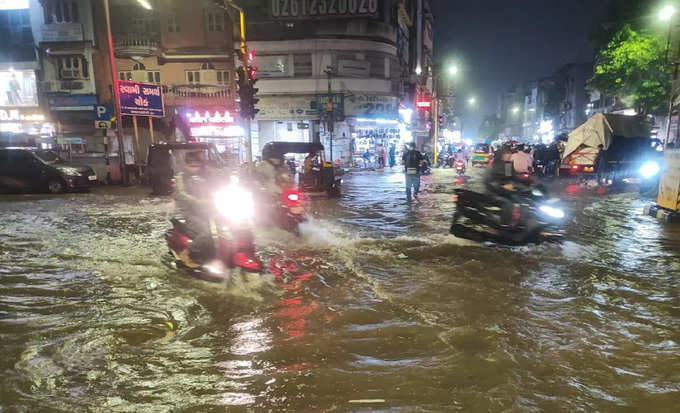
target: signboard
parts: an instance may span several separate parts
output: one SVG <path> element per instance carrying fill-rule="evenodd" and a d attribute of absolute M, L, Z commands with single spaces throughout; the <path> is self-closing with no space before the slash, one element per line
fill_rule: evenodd
<path fill-rule="evenodd" d="M 365 61 L 338 59 L 338 73 L 340 76 L 355 77 L 369 77 L 370 69 L 370 62 Z"/>
<path fill-rule="evenodd" d="M 100 121 L 96 120 L 94 121 L 95 129 L 111 129 L 111 122 L 109 121 Z"/>
<path fill-rule="evenodd" d="M 258 120 L 274 120 L 278 121 L 289 120 L 311 120 L 319 119 L 319 112 L 316 107 L 316 101 L 314 96 L 298 96 L 282 97 L 262 96 L 257 105 L 259 111 L 255 118 Z"/>
<path fill-rule="evenodd" d="M 161 85 L 118 80 L 116 84 L 118 88 L 120 101 L 119 104 L 121 115 L 135 115 L 139 116 L 164 117 L 164 105 Z"/>
<path fill-rule="evenodd" d="M 94 114 L 95 120 L 100 121 L 110 121 L 112 118 L 113 109 L 111 104 L 103 103 L 104 104 L 99 104 L 95 106 Z"/>
<path fill-rule="evenodd" d="M 336 121 L 343 121 L 345 116 L 344 105 L 344 93 L 336 93 L 332 95 L 333 103 L 332 107 L 333 111 L 333 119 Z M 328 94 L 320 94 L 316 96 L 315 106 L 313 105 L 318 111 L 321 116 L 325 116 L 327 112 L 329 112 L 331 108 L 329 99 Z"/>
<path fill-rule="evenodd" d="M 25 112 L 18 109 L 0 109 L 0 121 L 7 122 L 17 122 L 15 121 L 24 122 L 41 122 L 46 120 L 44 115 L 40 113 L 30 112 Z"/>
<path fill-rule="evenodd" d="M 97 104 L 97 96 L 88 94 L 71 94 L 73 95 L 55 96 L 48 96 L 48 103 L 52 111 L 92 111 Z"/>
<path fill-rule="evenodd" d="M 57 137 L 56 139 L 58 144 L 84 144 L 85 142 L 83 138 L 77 137 Z"/>
<path fill-rule="evenodd" d="M 245 133 L 244 129 L 236 123 L 236 118 L 231 112 L 224 110 L 190 110 L 184 112 L 184 117 L 190 128 L 191 137 L 243 137 Z"/>
<path fill-rule="evenodd" d="M 83 29 L 81 23 L 63 23 L 42 24 L 41 28 L 41 37 L 43 42 L 81 41 L 83 41 Z"/>
<path fill-rule="evenodd" d="M 393 96 L 375 95 L 352 95 L 345 98 L 345 115 L 366 118 L 398 119 L 398 102 L 397 98 Z"/>
<path fill-rule="evenodd" d="M 38 106 L 38 103 L 35 72 L 32 70 L 0 70 L 0 106 Z"/>
<path fill-rule="evenodd" d="M 270 0 L 270 8 L 271 16 L 276 19 L 313 19 L 336 18 L 351 18 L 376 16 L 378 12 L 378 0 Z"/>
<path fill-rule="evenodd" d="M 658 197 L 657 202 L 659 206 L 674 211 L 678 211 L 680 204 L 679 205 L 680 187 L 680 150 L 675 150 L 667 149 L 664 154 L 664 168 L 660 180 Z"/>

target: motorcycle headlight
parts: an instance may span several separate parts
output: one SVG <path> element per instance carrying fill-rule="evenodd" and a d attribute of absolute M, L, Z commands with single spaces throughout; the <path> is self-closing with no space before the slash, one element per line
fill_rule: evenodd
<path fill-rule="evenodd" d="M 59 169 L 61 172 L 68 176 L 80 176 L 80 172 L 75 168 L 69 167 L 63 167 Z"/>
<path fill-rule="evenodd" d="M 557 219 L 561 219 L 565 217 L 565 213 L 564 212 L 561 208 L 548 205 L 541 205 L 540 207 L 539 205 L 539 210 L 544 214 L 549 217 Z"/>
<path fill-rule="evenodd" d="M 646 179 L 656 176 L 660 171 L 660 167 L 658 163 L 654 161 L 648 161 L 643 164 L 639 171 L 642 177 Z"/>
<path fill-rule="evenodd" d="M 233 223 L 242 223 L 252 218 L 254 214 L 254 202 L 251 193 L 244 188 L 236 184 L 232 184 L 217 191 L 214 196 L 215 206 L 218 212 L 228 220 Z"/>

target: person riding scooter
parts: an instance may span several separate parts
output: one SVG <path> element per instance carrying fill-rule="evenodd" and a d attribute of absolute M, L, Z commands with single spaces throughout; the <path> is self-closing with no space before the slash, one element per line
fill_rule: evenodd
<path fill-rule="evenodd" d="M 211 173 L 207 167 L 207 162 L 204 151 L 188 152 L 184 158 L 184 169 L 175 176 L 176 181 L 175 202 L 177 209 L 184 219 L 188 235 L 194 241 L 186 252 L 182 259 L 188 267 L 196 267 L 200 265 L 195 261 L 201 261 L 211 256 L 213 249 L 210 227 L 210 218 L 212 205 L 209 198 Z"/>

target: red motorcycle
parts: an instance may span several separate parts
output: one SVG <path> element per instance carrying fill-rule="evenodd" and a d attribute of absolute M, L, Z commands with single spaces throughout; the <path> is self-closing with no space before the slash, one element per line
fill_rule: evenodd
<path fill-rule="evenodd" d="M 461 160 L 457 160 L 456 162 L 455 160 L 455 167 L 456 171 L 459 176 L 463 176 L 465 175 L 466 167 L 465 162 Z"/>
<path fill-rule="evenodd" d="M 258 281 L 263 270 L 263 265 L 256 256 L 251 223 L 254 210 L 254 204 L 251 194 L 237 184 L 232 184 L 216 192 L 213 198 L 213 208 L 215 215 L 209 219 L 210 237 L 205 239 L 193 239 L 191 229 L 184 220 L 175 218 L 171 220 L 173 228 L 167 231 L 165 236 L 169 249 L 171 263 L 174 268 L 181 268 L 194 277 L 213 282 L 233 281 L 237 277 L 241 278 L 238 282 Z"/>

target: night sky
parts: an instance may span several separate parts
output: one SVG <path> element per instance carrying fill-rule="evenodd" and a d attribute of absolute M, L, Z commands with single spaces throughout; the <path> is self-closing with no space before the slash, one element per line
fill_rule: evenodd
<path fill-rule="evenodd" d="M 560 65 L 573 62 L 592 62 L 593 50 L 588 38 L 590 34 L 604 15 L 608 0 L 431 0 L 435 22 L 436 61 L 444 62 L 455 57 L 464 71 L 457 82 L 458 105 L 463 107 L 462 113 L 465 138 L 476 138 L 479 125 L 484 116 L 496 112 L 498 94 L 514 86 L 552 74 Z M 478 104 L 475 110 L 470 110 L 465 103 L 472 94 L 477 98 Z"/>

